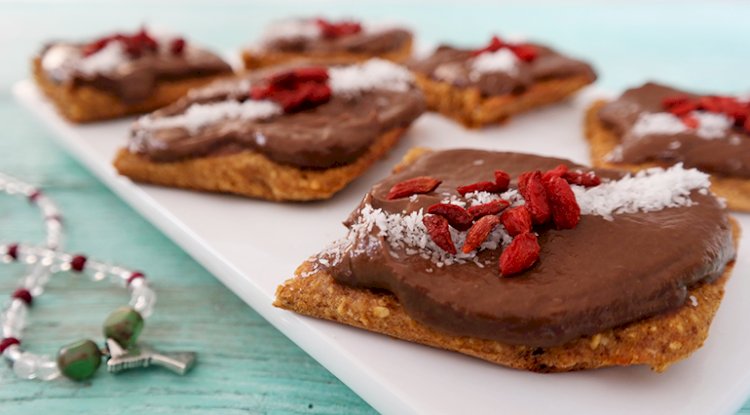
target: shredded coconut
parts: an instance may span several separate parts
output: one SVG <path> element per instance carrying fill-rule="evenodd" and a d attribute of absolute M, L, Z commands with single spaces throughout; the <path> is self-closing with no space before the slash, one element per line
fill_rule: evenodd
<path fill-rule="evenodd" d="M 688 129 L 681 119 L 671 113 L 663 112 L 657 113 L 642 113 L 638 118 L 631 130 L 632 134 L 637 137 L 641 137 L 652 134 L 661 134 L 670 135 L 679 134 L 687 131 Z"/>
<path fill-rule="evenodd" d="M 250 120 L 267 118 L 282 113 L 282 108 L 273 102 L 264 100 L 262 101 L 248 100 L 244 102 L 228 101 L 206 104 L 192 104 L 184 113 L 169 117 L 154 118 L 148 115 L 140 118 L 137 122 L 139 126 L 145 129 L 184 128 L 191 132 L 197 131 L 205 126 L 218 121 L 228 119 L 239 119 Z"/>
<path fill-rule="evenodd" d="M 728 131 L 734 123 L 732 119 L 723 114 L 700 111 L 695 111 L 691 114 L 698 120 L 699 124 L 696 134 L 705 139 L 716 139 L 726 137 Z"/>
<path fill-rule="evenodd" d="M 472 74 L 480 75 L 485 73 L 502 72 L 506 73 L 511 76 L 516 76 L 518 72 L 518 65 L 519 61 L 517 57 L 510 49 L 504 48 L 493 52 L 482 53 L 471 61 Z"/>
<path fill-rule="evenodd" d="M 413 82 L 413 76 L 408 70 L 401 66 L 382 59 L 375 58 L 360 64 L 338 67 L 334 67 L 329 70 L 329 84 L 334 94 L 340 94 L 355 95 L 359 93 L 377 88 L 396 91 L 407 91 Z"/>
<path fill-rule="evenodd" d="M 571 186 L 581 209 L 581 214 L 588 215 L 597 215 L 611 220 L 615 214 L 656 211 L 672 207 L 689 206 L 693 203 L 690 197 L 690 191 L 706 189 L 710 186 L 709 176 L 695 169 L 684 169 L 683 165 L 679 163 L 667 169 L 659 168 L 652 168 L 638 172 L 634 176 L 629 174 L 619 180 L 606 182 L 594 187 Z"/>
<path fill-rule="evenodd" d="M 693 307 L 697 307 L 698 306 L 698 302 L 697 298 L 693 295 L 690 295 L 689 298 L 690 302 Z"/>
<path fill-rule="evenodd" d="M 83 74 L 89 75 L 111 71 L 124 62 L 129 60 L 122 42 L 109 42 L 106 46 L 97 52 L 87 57 L 83 57 L 78 63 L 77 68 Z"/>
<path fill-rule="evenodd" d="M 668 112 L 660 112 L 656 113 L 643 113 L 638 117 L 630 132 L 636 137 L 642 137 L 646 135 L 658 134 L 663 135 L 674 135 L 684 133 L 690 131 L 690 128 L 686 126 L 680 118 Z M 733 121 L 727 115 L 701 111 L 694 111 L 689 114 L 698 121 L 698 127 L 694 132 L 700 137 L 704 139 L 717 139 L 726 137 L 728 130 L 733 125 Z"/>

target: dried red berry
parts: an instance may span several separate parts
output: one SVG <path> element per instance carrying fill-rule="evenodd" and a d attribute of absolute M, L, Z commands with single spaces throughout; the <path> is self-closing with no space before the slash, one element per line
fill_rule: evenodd
<path fill-rule="evenodd" d="M 698 110 L 698 104 L 692 101 L 686 101 L 686 102 L 678 104 L 668 108 L 669 112 L 676 116 L 681 117 L 686 115 L 693 111 Z"/>
<path fill-rule="evenodd" d="M 478 49 L 471 52 L 471 56 L 474 57 L 486 52 L 493 52 L 497 51 L 506 46 L 505 42 L 504 42 L 497 36 L 493 36 L 490 41 L 488 45 L 482 48 Z"/>
<path fill-rule="evenodd" d="M 545 183 L 546 188 L 553 221 L 557 229 L 572 229 L 577 225 L 580 219 L 580 208 L 577 202 L 574 194 L 568 182 L 562 178 L 556 177 Z"/>
<path fill-rule="evenodd" d="M 480 219 L 468 230 L 462 250 L 464 253 L 468 253 L 478 248 L 482 245 L 489 235 L 500 222 L 500 218 L 494 215 L 488 215 L 490 216 L 485 216 Z"/>
<path fill-rule="evenodd" d="M 520 273 L 530 268 L 539 259 L 540 247 L 536 235 L 530 232 L 526 232 L 516 236 L 500 256 L 500 261 L 499 266 L 501 275 L 506 277 Z"/>
<path fill-rule="evenodd" d="M 552 177 L 563 177 L 569 170 L 567 166 L 563 164 L 560 164 L 553 169 L 549 170 L 542 175 L 542 181 L 545 182 L 549 181 Z"/>
<path fill-rule="evenodd" d="M 451 237 L 449 229 L 449 223 L 444 217 L 437 215 L 427 215 L 423 217 L 423 223 L 425 226 L 428 233 L 435 244 L 442 249 L 451 254 L 456 254 L 457 251 Z"/>
<path fill-rule="evenodd" d="M 81 255 L 77 255 L 72 258 L 70 262 L 71 270 L 78 272 L 82 272 L 85 267 L 85 266 L 87 259 L 85 256 Z"/>
<path fill-rule="evenodd" d="M 748 117 L 745 121 L 743 126 L 746 131 L 750 133 L 750 117 Z"/>
<path fill-rule="evenodd" d="M 706 96 L 698 98 L 698 105 L 700 109 L 711 112 L 721 112 L 722 108 L 720 98 L 713 96 Z"/>
<path fill-rule="evenodd" d="M 275 102 L 281 106 L 286 113 L 290 113 L 312 108 L 326 102 L 330 99 L 332 92 L 327 84 L 328 76 L 327 69 L 322 67 L 303 67 L 277 73 L 271 76 L 263 83 L 253 85 L 250 91 L 250 97 L 255 100 L 267 99 Z"/>
<path fill-rule="evenodd" d="M 322 37 L 331 39 L 356 34 L 362 31 L 362 27 L 360 23 L 352 21 L 346 21 L 335 23 L 320 18 L 315 21 L 321 31 Z"/>
<path fill-rule="evenodd" d="M 588 187 L 598 186 L 601 182 L 601 179 L 592 171 L 587 172 L 577 171 L 569 171 L 562 175 L 562 178 L 566 180 L 569 184 L 573 184 Z"/>
<path fill-rule="evenodd" d="M 699 123 L 698 119 L 690 115 L 686 115 L 682 117 L 681 116 L 681 120 L 685 126 L 691 129 L 695 129 L 699 127 Z"/>
<path fill-rule="evenodd" d="M 391 188 L 386 196 L 386 199 L 390 200 L 408 197 L 415 194 L 425 194 L 434 191 L 439 186 L 442 181 L 426 176 L 420 176 L 398 183 L 391 187 Z"/>
<path fill-rule="evenodd" d="M 33 301 L 33 297 L 29 291 L 27 289 L 23 288 L 18 288 L 20 289 L 15 290 L 13 294 L 12 293 L 12 298 L 17 298 L 21 300 L 28 305 L 31 306 Z"/>
<path fill-rule="evenodd" d="M 672 96 L 665 97 L 662 101 L 662 106 L 667 109 L 669 109 L 675 106 L 683 104 L 688 102 L 691 98 L 686 95 L 676 95 Z"/>
<path fill-rule="evenodd" d="M 534 171 L 521 174 L 518 180 L 518 187 L 519 191 L 525 200 L 527 208 L 531 214 L 532 220 L 535 224 L 546 224 L 550 219 L 550 208 L 547 199 L 546 191 L 542 181 L 541 171 Z"/>
<path fill-rule="evenodd" d="M 503 192 L 508 189 L 511 180 L 510 176 L 507 172 L 500 170 L 494 170 L 495 183 L 502 193 Z"/>
<path fill-rule="evenodd" d="M 476 192 L 481 192 L 498 193 L 502 192 L 507 189 L 503 189 L 494 182 L 486 181 L 482 181 L 467 185 L 458 187 L 456 191 L 464 197 L 467 193 Z"/>
<path fill-rule="evenodd" d="M 182 38 L 176 38 L 171 41 L 169 46 L 170 50 L 170 52 L 174 55 L 181 55 L 184 51 L 184 49 L 186 45 L 186 41 Z"/>
<path fill-rule="evenodd" d="M 531 215 L 526 207 L 522 205 L 517 207 L 506 210 L 500 217 L 502 223 L 506 230 L 510 236 L 515 236 L 532 230 L 532 220 Z"/>
<path fill-rule="evenodd" d="M 496 215 L 509 206 L 509 202 L 505 200 L 500 199 L 477 205 L 468 208 L 467 211 L 472 217 L 475 220 L 487 215 Z"/>
<path fill-rule="evenodd" d="M 456 229 L 463 231 L 469 229 L 472 225 L 473 217 L 463 207 L 447 203 L 438 203 L 427 208 L 427 213 L 443 216 L 447 219 L 450 225 Z"/>
<path fill-rule="evenodd" d="M 525 62 L 532 62 L 537 58 L 538 54 L 538 50 L 535 46 L 528 44 L 517 44 L 515 45 L 509 45 L 509 49 L 521 60 Z"/>

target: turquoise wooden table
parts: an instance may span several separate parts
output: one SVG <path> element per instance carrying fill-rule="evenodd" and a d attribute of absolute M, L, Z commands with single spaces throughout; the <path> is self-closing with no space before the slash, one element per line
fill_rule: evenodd
<path fill-rule="evenodd" d="M 79 384 L 63 381 L 49 383 L 19 380 L 5 366 L 0 367 L 0 414 L 136 413 L 225 414 L 268 413 L 372 413 L 372 409 L 333 376 L 273 328 L 181 250 L 106 189 L 51 141 L 48 132 L 13 102 L 9 93 L 12 83 L 27 76 L 29 55 L 47 38 L 91 35 L 117 28 L 132 28 L 144 22 L 188 33 L 191 38 L 229 52 L 255 37 L 266 20 L 291 14 L 328 13 L 412 22 L 423 38 L 432 42 L 442 39 L 480 43 L 492 32 L 530 34 L 594 61 L 600 72 L 600 86 L 615 91 L 650 77 L 691 87 L 733 93 L 750 91 L 747 74 L 750 4 L 732 2 L 690 3 L 612 3 L 578 2 L 568 5 L 537 3 L 533 6 L 496 5 L 474 6 L 436 2 L 326 2 L 321 5 L 281 1 L 270 5 L 224 0 L 175 2 L 131 1 L 126 4 L 115 2 L 0 2 L 0 127 L 0 169 L 42 186 L 60 205 L 65 214 L 68 249 L 143 269 L 149 274 L 159 296 L 155 313 L 148 321 L 142 339 L 164 349 L 190 349 L 199 352 L 199 364 L 189 376 L 178 377 L 160 370 L 131 371 L 114 377 L 102 371 L 89 382 Z M 71 275 L 57 275 L 35 305 L 25 343 L 33 352 L 54 353 L 59 346 L 82 337 L 98 338 L 101 322 L 113 308 L 124 303 L 127 295 L 118 288 Z M 21 201 L 4 197 L 0 199 L 0 240 L 40 241 L 42 234 L 35 212 Z M 6 265 L 0 274 L 0 294 L 12 292 L 22 269 Z M 740 412 L 750 414 L 750 401 Z"/>

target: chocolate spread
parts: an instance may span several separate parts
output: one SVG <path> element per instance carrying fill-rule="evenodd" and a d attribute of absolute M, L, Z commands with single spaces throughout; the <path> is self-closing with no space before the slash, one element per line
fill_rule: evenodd
<path fill-rule="evenodd" d="M 630 133 L 633 127 L 641 114 L 665 112 L 661 102 L 664 98 L 679 95 L 684 95 L 695 98 L 697 95 L 655 83 L 649 82 L 642 86 L 625 91 L 622 96 L 604 106 L 599 112 L 599 119 L 621 139 L 618 161 L 628 163 L 665 162 L 669 164 L 683 162 L 686 167 L 694 167 L 710 173 L 746 178 L 750 177 L 750 135 L 745 131 L 736 127 L 728 129 L 723 137 L 708 139 L 700 137 L 695 129 L 673 134 L 646 134 L 640 137 Z"/>
<path fill-rule="evenodd" d="M 279 115 L 264 119 L 251 120 L 229 119 L 207 126 L 196 132 L 191 132 L 179 127 L 150 131 L 145 130 L 136 124 L 131 135 L 131 142 L 137 141 L 136 152 L 156 162 L 166 162 L 198 157 L 235 153 L 245 150 L 257 151 L 277 162 L 302 168 L 323 169 L 352 163 L 365 152 L 384 133 L 397 128 L 406 127 L 424 112 L 424 99 L 415 86 L 404 92 L 376 89 L 353 95 L 335 93 L 328 102 L 314 108 L 296 113 Z M 193 103 L 209 103 L 230 100 L 244 101 L 250 90 L 246 80 L 238 79 L 230 82 L 223 82 L 221 89 L 210 86 L 187 97 L 170 106 L 156 112 L 152 116 L 156 118 L 181 114 Z M 250 82 L 267 75 L 265 70 L 249 76 Z"/>
<path fill-rule="evenodd" d="M 362 54 L 370 56 L 377 56 L 387 53 L 396 51 L 404 47 L 411 40 L 412 36 L 410 32 L 403 29 L 394 28 L 380 31 L 364 31 L 354 34 L 334 38 L 312 37 L 284 37 L 271 40 L 263 44 L 263 50 L 267 52 L 277 52 L 307 54 L 328 54 L 345 53 Z"/>
<path fill-rule="evenodd" d="M 425 59 L 415 61 L 410 64 L 411 69 L 435 80 L 446 82 L 460 88 L 478 88 L 483 96 L 492 96 L 510 94 L 520 94 L 537 82 L 554 79 L 559 79 L 577 77 L 587 77 L 592 83 L 597 76 L 589 64 L 563 55 L 552 49 L 538 44 L 532 44 L 537 48 L 538 56 L 531 62 L 518 62 L 518 70 L 516 74 L 510 75 L 501 71 L 484 73 L 477 75 L 472 73 L 472 49 L 461 49 L 446 45 L 442 45 L 436 49 L 434 53 Z"/>
<path fill-rule="evenodd" d="M 611 222 L 599 216 L 584 215 L 576 228 L 569 230 L 548 229 L 540 232 L 541 255 L 535 266 L 515 277 L 500 277 L 497 266 L 500 249 L 480 251 L 478 255 L 484 269 L 472 262 L 438 267 L 427 259 L 396 251 L 380 238 L 375 247 L 360 255 L 350 249 L 345 252 L 342 260 L 328 269 L 337 282 L 361 288 L 382 289 L 394 293 L 411 317 L 435 329 L 449 333 L 495 340 L 510 344 L 543 347 L 553 346 L 674 309 L 686 303 L 688 287 L 715 279 L 734 256 L 731 227 L 725 210 L 714 196 L 692 191 L 693 205 L 644 213 L 616 214 Z M 514 178 L 524 171 L 550 169 L 562 163 L 575 167 L 570 161 L 522 154 L 464 150 L 451 150 L 427 154 L 401 172 L 393 175 L 373 187 L 362 202 L 392 213 L 415 211 L 441 201 L 443 191 L 455 195 L 457 186 L 491 178 L 494 169 L 504 169 Z M 393 184 L 422 174 L 444 180 L 435 192 L 410 199 L 386 200 L 385 196 Z M 596 170 L 601 178 L 619 178 L 619 172 Z M 350 219 L 357 217 L 359 208 Z"/>
<path fill-rule="evenodd" d="M 145 53 L 139 57 L 125 60 L 111 70 L 89 74 L 76 70 L 76 64 L 82 59 L 81 51 L 86 44 L 57 42 L 45 46 L 39 56 L 42 68 L 48 79 L 56 83 L 73 87 L 80 86 L 88 86 L 115 95 L 125 103 L 132 104 L 149 98 L 161 81 L 173 81 L 232 73 L 231 67 L 214 53 L 188 44 L 181 55 L 177 55 L 164 51 L 157 53 Z"/>

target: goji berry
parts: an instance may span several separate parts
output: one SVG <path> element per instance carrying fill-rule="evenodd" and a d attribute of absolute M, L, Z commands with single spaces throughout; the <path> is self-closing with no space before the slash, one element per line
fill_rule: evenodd
<path fill-rule="evenodd" d="M 501 275 L 506 277 L 520 273 L 530 268 L 539 259 L 540 247 L 536 235 L 530 232 L 526 232 L 516 236 L 505 250 L 501 253 L 500 257 L 499 266 Z"/>
<path fill-rule="evenodd" d="M 316 22 L 321 31 L 322 36 L 325 38 L 336 38 L 355 34 L 361 32 L 362 28 L 361 24 L 353 21 L 345 21 L 336 23 L 328 21 L 319 17 Z"/>
<path fill-rule="evenodd" d="M 457 192 L 463 196 L 464 196 L 468 193 L 475 192 L 480 192 L 499 193 L 505 190 L 498 186 L 495 182 L 486 181 L 483 181 L 457 187 Z"/>
<path fill-rule="evenodd" d="M 444 217 L 437 215 L 427 215 L 423 217 L 423 224 L 425 225 L 427 232 L 435 244 L 442 249 L 451 254 L 456 254 L 457 251 L 453 242 L 450 234 L 448 221 Z"/>
<path fill-rule="evenodd" d="M 572 229 L 577 225 L 580 219 L 580 208 L 577 202 L 574 194 L 568 182 L 562 178 L 556 177 L 545 183 L 546 188 L 553 221 L 557 229 Z"/>
<path fill-rule="evenodd" d="M 527 207 L 523 205 L 506 210 L 500 217 L 503 225 L 510 236 L 515 236 L 526 232 L 530 232 L 532 228 L 532 219 Z"/>
<path fill-rule="evenodd" d="M 697 103 L 690 101 L 686 101 L 686 102 L 675 105 L 667 109 L 669 112 L 679 117 L 689 114 L 689 113 L 698 109 Z"/>
<path fill-rule="evenodd" d="M 422 194 L 432 192 L 439 186 L 442 181 L 426 176 L 419 176 L 393 185 L 387 194 L 386 199 L 391 200 L 410 196 L 416 194 Z"/>
<path fill-rule="evenodd" d="M 690 115 L 686 115 L 682 117 L 681 116 L 681 120 L 685 126 L 691 129 L 695 129 L 699 127 L 699 123 L 698 119 Z"/>
<path fill-rule="evenodd" d="M 475 220 L 487 215 L 494 215 L 500 213 L 501 211 L 509 206 L 509 202 L 505 200 L 499 199 L 482 204 L 469 207 L 467 211 L 472 217 Z"/>
<path fill-rule="evenodd" d="M 550 219 L 550 208 L 547 199 L 546 190 L 542 181 L 540 171 L 535 171 L 522 174 L 519 178 L 518 188 L 525 201 L 532 218 L 533 223 L 538 224 L 546 224 Z"/>
<path fill-rule="evenodd" d="M 183 38 L 179 37 L 181 38 L 176 38 L 171 41 L 170 44 L 170 52 L 175 55 L 181 55 L 184 51 L 184 49 L 186 45 L 186 41 Z"/>
<path fill-rule="evenodd" d="M 528 44 L 517 44 L 515 45 L 508 45 L 509 49 L 522 61 L 527 62 L 531 62 L 535 60 L 538 55 L 538 50 L 535 46 Z"/>
<path fill-rule="evenodd" d="M 503 192 L 507 190 L 510 184 L 510 176 L 507 172 L 500 170 L 494 170 L 495 183 L 500 190 L 499 191 Z"/>
<path fill-rule="evenodd" d="M 468 253 L 478 248 L 482 245 L 489 235 L 500 222 L 500 218 L 494 215 L 488 215 L 490 216 L 485 216 L 480 219 L 468 230 L 462 250 L 464 253 Z"/>
<path fill-rule="evenodd" d="M 601 182 L 601 179 L 592 171 L 587 172 L 577 171 L 569 171 L 562 175 L 562 178 L 566 180 L 569 184 L 573 184 L 588 187 L 598 186 Z"/>
<path fill-rule="evenodd" d="M 446 203 L 438 203 L 427 208 L 427 213 L 439 215 L 446 218 L 451 226 L 461 231 L 469 229 L 472 225 L 473 217 L 462 207 L 457 205 Z"/>
<path fill-rule="evenodd" d="M 691 99 L 688 95 L 678 95 L 670 96 L 663 98 L 662 102 L 662 106 L 667 109 L 669 109 L 675 106 L 683 104 L 687 102 Z"/>
<path fill-rule="evenodd" d="M 560 164 L 553 169 L 549 170 L 542 175 L 542 181 L 545 182 L 549 180 L 550 178 L 555 177 L 562 177 L 569 170 L 567 166 L 563 164 Z"/>

